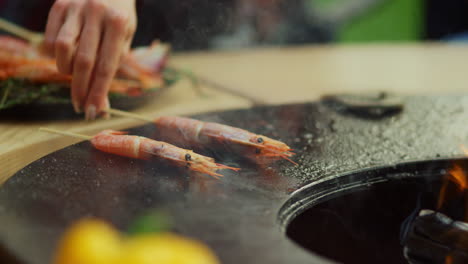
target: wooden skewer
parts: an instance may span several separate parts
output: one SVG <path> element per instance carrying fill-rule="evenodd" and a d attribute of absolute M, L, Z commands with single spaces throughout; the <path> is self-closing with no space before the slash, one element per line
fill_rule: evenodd
<path fill-rule="evenodd" d="M 197 75 L 198 80 L 200 83 L 208 86 L 216 90 L 228 93 L 235 96 L 242 98 L 249 101 L 255 106 L 259 106 L 266 105 L 266 101 L 263 100 L 259 98 L 240 91 L 231 87 L 226 86 L 208 79 L 198 76 Z"/>
<path fill-rule="evenodd" d="M 34 45 L 38 45 L 42 42 L 44 38 L 43 34 L 37 33 L 26 29 L 22 27 L 8 21 L 1 18 L 0 19 L 0 29 L 10 33 L 26 40 Z"/>
<path fill-rule="evenodd" d="M 93 137 L 86 135 L 75 133 L 74 132 L 62 131 L 54 129 L 41 127 L 39 130 L 45 132 L 57 134 L 64 135 L 68 136 L 82 139 L 87 140 L 91 140 Z"/>
<path fill-rule="evenodd" d="M 150 122 L 150 123 L 154 122 L 154 119 L 140 115 L 124 111 L 110 108 L 102 111 L 119 116 L 127 117 L 143 121 Z"/>
<path fill-rule="evenodd" d="M 224 85 L 220 84 L 216 82 L 200 76 L 201 75 L 196 75 L 188 71 L 176 67 L 170 66 L 165 67 L 171 69 L 182 74 L 192 81 L 194 87 L 198 89 L 200 88 L 196 87 L 201 84 L 211 87 L 213 89 L 223 92 L 242 98 L 251 102 L 255 106 L 259 106 L 267 104 L 265 101 L 257 97 L 240 91 L 231 87 Z M 199 94 L 203 92 L 198 91 Z"/>

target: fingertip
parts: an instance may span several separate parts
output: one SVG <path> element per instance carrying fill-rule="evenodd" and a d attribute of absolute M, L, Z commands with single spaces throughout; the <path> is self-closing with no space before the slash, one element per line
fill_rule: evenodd
<path fill-rule="evenodd" d="M 111 116 L 109 112 L 108 111 L 110 108 L 110 103 L 108 97 L 106 97 L 104 101 L 103 110 L 102 108 L 103 116 L 106 120 L 109 120 Z"/>
<path fill-rule="evenodd" d="M 88 105 L 86 109 L 85 118 L 87 121 L 91 121 L 96 119 L 96 109 L 95 105 L 91 104 L 89 105 Z"/>
<path fill-rule="evenodd" d="M 75 78 L 72 79 L 71 89 L 71 93 L 72 103 L 76 113 L 82 113 L 84 109 L 83 109 L 84 104 L 82 103 L 85 101 L 86 91 L 82 90 L 80 86 L 78 86 L 79 84 L 78 85 Z"/>
<path fill-rule="evenodd" d="M 106 109 L 106 110 L 110 108 L 110 102 L 108 97 L 106 96 L 105 100 L 104 101 L 104 109 Z"/>
<path fill-rule="evenodd" d="M 85 105 L 85 109 L 86 115 L 87 115 L 89 120 L 91 120 L 97 117 L 103 117 L 107 119 L 110 117 L 107 110 L 110 109 L 110 103 L 107 94 L 100 93 L 101 91 L 90 90 L 90 91 L 87 97 Z"/>
<path fill-rule="evenodd" d="M 77 113 L 82 113 L 81 105 L 80 105 L 78 101 L 74 100 L 72 102 L 74 110 Z"/>

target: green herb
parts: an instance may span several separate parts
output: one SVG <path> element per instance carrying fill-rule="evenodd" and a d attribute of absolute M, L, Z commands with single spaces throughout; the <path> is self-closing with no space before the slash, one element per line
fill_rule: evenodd
<path fill-rule="evenodd" d="M 14 107 L 19 105 L 38 104 L 67 104 L 71 103 L 69 92 L 69 87 L 65 84 L 36 84 L 24 79 L 9 79 L 4 81 L 0 81 L 0 110 Z M 196 76 L 189 71 L 167 68 L 163 70 L 162 75 L 165 85 L 170 86 L 174 84 L 182 78 L 188 78 L 192 83 L 195 89 L 201 94 L 202 93 L 199 87 L 199 82 Z M 110 99 L 130 97 L 130 96 L 123 94 L 111 93 L 109 95 Z M 157 87 L 145 91 L 151 91 L 159 89 L 159 87 Z"/>
<path fill-rule="evenodd" d="M 58 84 L 46 84 L 40 85 L 31 83 L 26 80 L 20 79 L 8 79 L 8 80 L 0 82 L 0 94 L 2 94 L 2 100 L 0 104 L 0 110 L 10 108 L 17 105 L 22 105 L 34 103 L 55 103 L 69 101 L 67 91 L 64 87 L 64 85 Z"/>
<path fill-rule="evenodd" d="M 5 90 L 4 88 L 4 92 L 0 103 L 0 110 L 1 108 L 5 103 L 8 96 L 11 89 L 11 85 L 7 84 Z"/>
<path fill-rule="evenodd" d="M 152 211 L 136 219 L 130 226 L 127 233 L 130 235 L 142 234 L 153 233 L 158 233 L 170 230 L 172 226 L 170 217 L 167 213 L 160 211 Z"/>

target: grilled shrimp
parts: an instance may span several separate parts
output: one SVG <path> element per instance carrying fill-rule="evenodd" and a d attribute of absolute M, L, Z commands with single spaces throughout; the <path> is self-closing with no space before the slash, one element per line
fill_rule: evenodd
<path fill-rule="evenodd" d="M 245 130 L 221 124 L 209 122 L 204 122 L 193 119 L 181 117 L 161 117 L 154 120 L 158 129 L 158 133 L 167 137 L 170 142 L 183 142 L 191 146 L 209 145 L 215 147 L 221 144 L 252 159 L 256 161 L 282 158 L 294 164 L 298 164 L 290 159 L 294 154 L 289 146 L 280 141 L 272 139 L 262 135 L 255 134 Z"/>
<path fill-rule="evenodd" d="M 207 174 L 217 179 L 223 176 L 216 171 L 223 169 L 228 169 L 236 171 L 241 170 L 238 168 L 231 167 L 216 163 L 213 158 L 200 155 L 190 150 L 183 149 L 167 143 L 150 139 L 144 137 L 128 135 L 124 132 L 112 130 L 105 130 L 91 138 L 91 143 L 95 148 L 105 152 L 127 157 L 147 160 L 153 157 L 168 161 L 181 167 L 186 167 L 190 170 Z"/>

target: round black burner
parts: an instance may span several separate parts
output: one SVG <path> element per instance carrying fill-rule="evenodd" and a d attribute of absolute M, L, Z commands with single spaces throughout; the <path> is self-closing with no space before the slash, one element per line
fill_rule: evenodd
<path fill-rule="evenodd" d="M 317 254 L 341 263 L 408 263 L 404 255 L 404 245 L 413 223 L 421 210 L 436 210 L 441 187 L 444 177 L 448 172 L 452 163 L 466 163 L 465 160 L 415 163 L 363 172 L 340 177 L 307 187 L 295 194 L 280 213 L 280 218 L 287 227 L 286 232 L 288 237 L 303 247 Z M 458 220 L 463 218 L 464 198 L 459 201 L 451 201 L 445 204 L 442 210 L 451 217 Z"/>

